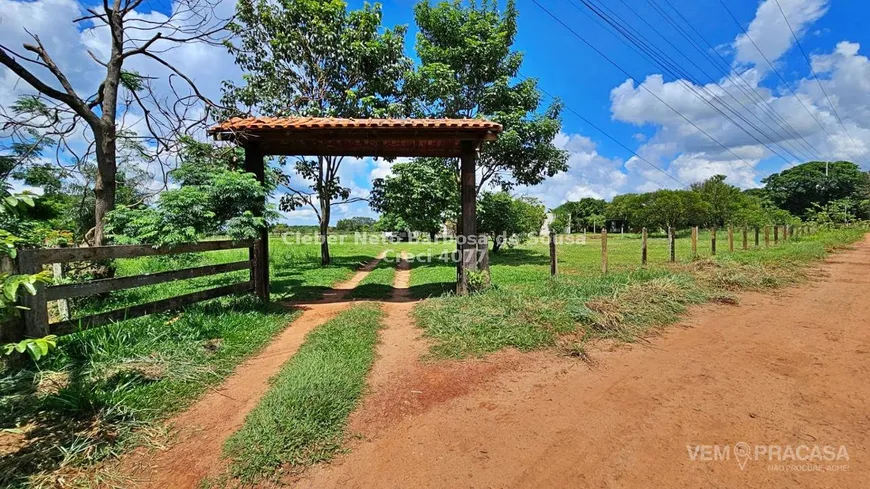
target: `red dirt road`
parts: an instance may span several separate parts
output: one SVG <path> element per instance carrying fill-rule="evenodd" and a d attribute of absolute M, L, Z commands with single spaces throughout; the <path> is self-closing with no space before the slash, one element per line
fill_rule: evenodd
<path fill-rule="evenodd" d="M 297 482 L 301 487 L 382 488 L 505 488 L 509 487 L 634 488 L 645 487 L 682 488 L 861 488 L 870 485 L 870 271 L 870 240 L 853 250 L 839 254 L 822 266 L 822 278 L 812 284 L 771 294 L 745 294 L 740 306 L 710 306 L 696 309 L 684 322 L 647 344 L 610 351 L 592 351 L 595 367 L 547 353 L 524 355 L 509 352 L 467 363 L 467 367 L 415 363 L 389 385 L 379 376 L 373 394 L 354 416 L 353 428 L 365 438 L 332 464 L 311 469 Z M 849 460 L 817 461 L 747 459 L 742 470 L 737 457 L 718 461 L 691 460 L 689 446 L 702 445 L 734 446 L 741 441 L 751 446 L 807 447 L 804 457 L 816 446 L 845 446 Z M 428 402 L 399 402 L 387 391 Z M 456 388 L 470 378 L 478 380 L 474 389 Z M 840 470 L 808 470 L 833 464 Z"/>
<path fill-rule="evenodd" d="M 224 441 L 243 425 L 245 417 L 258 403 L 269 387 L 268 381 L 299 348 L 308 333 L 352 305 L 347 296 L 383 258 L 383 254 L 361 268 L 352 278 L 340 284 L 316 301 L 288 304 L 302 309 L 302 314 L 286 329 L 277 335 L 263 351 L 244 362 L 218 387 L 210 391 L 187 410 L 174 417 L 170 422 L 177 433 L 178 440 L 168 450 L 155 453 L 142 449 L 121 461 L 121 471 L 131 487 L 163 489 L 196 488 L 204 477 L 219 475 L 224 467 L 221 452 Z"/>

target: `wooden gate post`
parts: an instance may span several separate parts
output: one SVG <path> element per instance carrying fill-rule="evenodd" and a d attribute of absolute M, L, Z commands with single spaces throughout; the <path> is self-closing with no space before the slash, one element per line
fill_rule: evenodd
<path fill-rule="evenodd" d="M 676 262 L 675 245 L 675 231 L 673 227 L 668 227 L 669 249 L 669 255 L 670 253 L 669 259 L 671 263 Z"/>
<path fill-rule="evenodd" d="M 711 230 L 711 253 L 712 255 L 716 255 L 716 244 L 717 232 L 717 228 L 714 226 Z"/>
<path fill-rule="evenodd" d="M 691 232 L 691 239 L 692 255 L 693 259 L 697 258 L 697 242 L 698 238 L 699 230 L 697 226 L 693 226 Z"/>
<path fill-rule="evenodd" d="M 23 292 L 19 295 L 21 304 L 28 309 L 23 311 L 24 325 L 24 335 L 28 338 L 40 338 L 46 336 L 50 333 L 49 328 L 47 306 L 47 302 L 45 294 L 45 286 L 42 284 L 35 284 L 37 294 L 33 295 Z M 29 275 L 33 275 L 42 272 L 42 264 L 36 260 L 31 250 L 20 250 L 18 253 L 18 273 Z"/>
<path fill-rule="evenodd" d="M 554 231 L 550 231 L 549 236 L 550 269 L 551 276 L 557 275 L 557 261 L 556 238 L 556 234 Z"/>
<path fill-rule="evenodd" d="M 743 244 L 743 250 L 748 250 L 748 227 L 744 225 L 743 228 L 742 232 Z"/>
<path fill-rule="evenodd" d="M 258 238 L 249 253 L 249 259 L 256 268 L 252 273 L 255 293 L 263 302 L 269 302 L 270 296 L 269 271 L 269 229 L 265 226 L 260 232 Z M 245 171 L 253 173 L 260 184 L 265 184 L 265 161 L 263 151 L 257 143 L 250 142 L 245 145 Z"/>
<path fill-rule="evenodd" d="M 734 253 L 734 245 L 733 226 L 729 224 L 728 229 L 729 253 L 730 252 Z"/>
<path fill-rule="evenodd" d="M 647 229 L 645 226 L 642 230 L 642 266 L 645 266 L 647 264 L 648 256 L 648 234 Z"/>
<path fill-rule="evenodd" d="M 607 230 L 602 228 L 601 235 L 601 258 L 602 262 L 601 265 L 602 273 L 605 274 L 608 272 L 608 261 L 607 238 Z"/>
<path fill-rule="evenodd" d="M 457 293 L 461 295 L 470 292 L 468 285 L 468 273 L 477 271 L 476 248 L 477 231 L 476 212 L 476 185 L 475 180 L 477 149 L 474 143 L 470 141 L 462 141 L 460 172 L 461 222 L 461 228 L 457 234 L 457 240 L 460 245 L 459 268 L 457 288 Z"/>

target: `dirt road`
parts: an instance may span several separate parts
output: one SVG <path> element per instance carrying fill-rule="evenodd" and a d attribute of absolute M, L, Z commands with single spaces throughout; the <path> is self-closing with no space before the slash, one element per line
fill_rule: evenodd
<path fill-rule="evenodd" d="M 365 438 L 331 465 L 313 468 L 297 481 L 301 487 L 422 488 L 590 487 L 737 488 L 867 488 L 870 473 L 870 240 L 853 250 L 839 254 L 823 265 L 819 281 L 773 294 L 746 294 L 738 306 L 712 306 L 696 309 L 683 323 L 645 345 L 592 353 L 598 364 L 592 367 L 548 353 L 521 355 L 510 352 L 463 364 L 408 367 L 412 375 L 396 373 L 390 386 L 381 379 L 350 425 Z M 814 447 L 833 446 L 837 460 L 817 460 Z M 733 451 L 741 442 L 749 445 L 749 456 L 736 456 Z M 761 456 L 762 449 L 783 454 L 786 458 Z M 729 452 L 729 460 L 714 460 L 717 444 L 720 457 Z M 798 456 L 809 460 L 788 459 L 790 447 Z M 460 388 L 471 380 L 475 388 Z"/>
<path fill-rule="evenodd" d="M 219 475 L 225 464 L 221 457 L 222 445 L 228 437 L 242 426 L 246 416 L 258 403 L 269 387 L 268 381 L 299 348 L 308 333 L 352 305 L 349 294 L 385 257 L 382 253 L 377 259 L 364 266 L 350 279 L 337 285 L 318 300 L 293 305 L 303 313 L 286 329 L 275 337 L 263 351 L 244 362 L 217 388 L 212 390 L 190 408 L 174 418 L 170 422 L 177 434 L 177 440 L 168 450 L 155 453 L 142 449 L 123 460 L 121 470 L 130 485 L 143 488 L 195 488 L 204 477 Z"/>

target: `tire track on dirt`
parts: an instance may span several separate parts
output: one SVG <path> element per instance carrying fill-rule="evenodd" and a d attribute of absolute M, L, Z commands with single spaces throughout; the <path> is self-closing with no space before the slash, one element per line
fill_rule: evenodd
<path fill-rule="evenodd" d="M 177 432 L 177 440 L 169 449 L 155 454 L 140 448 L 121 462 L 121 472 L 128 475 L 135 487 L 162 489 L 196 488 L 203 477 L 218 475 L 225 465 L 221 458 L 223 442 L 242 426 L 247 415 L 258 403 L 269 387 L 268 381 L 298 350 L 308 333 L 349 307 L 354 302 L 349 299 L 350 292 L 386 257 L 383 253 L 355 273 L 352 278 L 337 285 L 315 301 L 303 302 L 286 302 L 282 304 L 303 310 L 301 315 L 273 339 L 263 351 L 242 363 L 220 386 L 211 390 L 189 408 L 168 421 Z"/>
<path fill-rule="evenodd" d="M 864 487 L 870 478 L 870 353 L 870 296 L 863 281 L 870 258 L 870 238 L 851 251 L 840 253 L 822 265 L 816 282 L 770 294 L 746 293 L 739 306 L 711 305 L 695 308 L 684 321 L 643 345 L 594 350 L 595 368 L 547 353 L 532 354 L 513 371 L 503 372 L 474 391 L 385 425 L 334 464 L 313 469 L 298 481 L 301 487 L 329 488 L 432 487 L 606 487 L 610 488 L 673 487 L 809 488 L 824 487 Z M 733 446 L 742 441 L 754 446 L 845 445 L 849 452 L 848 471 L 770 471 L 767 460 L 750 460 L 744 469 L 735 459 L 720 461 L 691 461 L 687 445 Z"/>

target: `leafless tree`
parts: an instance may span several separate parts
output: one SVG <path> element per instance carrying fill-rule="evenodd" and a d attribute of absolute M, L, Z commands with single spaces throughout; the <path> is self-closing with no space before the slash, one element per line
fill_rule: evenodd
<path fill-rule="evenodd" d="M 55 145 L 58 164 L 64 164 L 61 153 L 72 155 L 72 166 L 95 160 L 97 171 L 94 183 L 95 203 L 95 227 L 88 234 L 87 241 L 94 245 L 105 244 L 104 226 L 106 214 L 115 207 L 119 144 L 128 139 L 137 142 L 151 154 L 141 155 L 158 162 L 165 181 L 166 165 L 176 154 L 180 136 L 199 131 L 216 105 L 205 96 L 182 70 L 168 61 L 167 53 L 187 43 L 200 43 L 221 46 L 228 36 L 226 25 L 232 19 L 220 17 L 215 10 L 218 0 L 174 0 L 169 16 L 144 15 L 136 11 L 144 0 L 104 0 L 101 6 L 86 8 L 86 15 L 72 20 L 84 31 L 90 30 L 97 36 L 108 31 L 108 57 L 102 57 L 90 49 L 80 62 L 93 62 L 105 69 L 105 75 L 95 93 L 81 94 L 56 62 L 38 36 L 27 31 L 32 40 L 19 51 L 0 44 L 0 63 L 13 72 L 35 90 L 35 94 L 22 97 L 11 107 L 0 110 L 3 129 L 14 139 L 42 144 L 47 140 Z M 157 78 L 125 68 L 133 57 L 147 58 L 161 72 L 169 90 L 157 90 Z M 84 146 L 71 141 L 76 138 L 85 138 Z M 140 127 L 136 133 L 127 127 Z"/>

